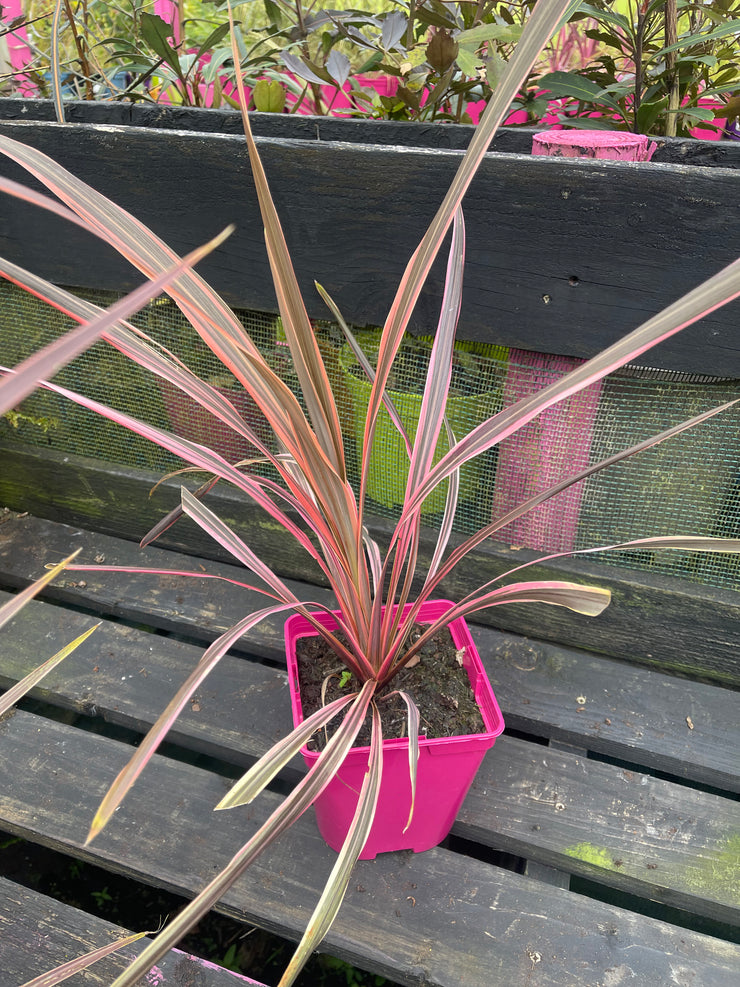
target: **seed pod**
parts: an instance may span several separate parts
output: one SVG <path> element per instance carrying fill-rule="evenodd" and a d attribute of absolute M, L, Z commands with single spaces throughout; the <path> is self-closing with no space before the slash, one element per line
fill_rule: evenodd
<path fill-rule="evenodd" d="M 426 49 L 426 57 L 428 62 L 437 73 L 441 75 L 448 71 L 457 57 L 459 46 L 457 42 L 453 37 L 451 32 L 443 28 L 432 28 L 432 35 Z"/>

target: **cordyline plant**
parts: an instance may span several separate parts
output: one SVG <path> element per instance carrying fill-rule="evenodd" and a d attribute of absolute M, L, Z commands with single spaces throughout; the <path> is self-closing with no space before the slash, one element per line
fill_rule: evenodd
<path fill-rule="evenodd" d="M 304 305 L 246 113 L 244 125 L 280 313 L 307 411 L 270 367 L 227 305 L 193 271 L 180 272 L 166 289 L 205 342 L 252 397 L 272 427 L 278 451 L 267 446 L 222 394 L 122 320 L 116 308 L 96 328 L 116 349 L 176 386 L 254 445 L 278 478 L 253 475 L 244 464 L 233 465 L 213 451 L 46 381 L 45 386 L 147 438 L 213 476 L 195 495 L 183 489 L 181 506 L 147 536 L 149 542 L 184 512 L 259 579 L 259 585 L 240 584 L 264 594 L 267 606 L 242 618 L 210 646 L 115 780 L 94 817 L 88 842 L 104 828 L 188 701 L 230 646 L 266 617 L 291 610 L 304 615 L 361 684 L 359 691 L 318 710 L 261 758 L 216 807 L 220 810 L 249 802 L 275 777 L 315 731 L 343 712 L 343 720 L 313 768 L 220 873 L 115 981 L 113 987 L 130 987 L 211 908 L 260 853 L 301 816 L 333 778 L 369 715 L 372 721 L 369 763 L 353 823 L 305 934 L 282 979 L 282 987 L 289 985 L 332 924 L 373 821 L 382 768 L 382 716 L 376 697 L 433 634 L 459 616 L 510 602 L 546 602 L 596 616 L 610 603 L 608 590 L 561 581 L 511 582 L 502 586 L 500 576 L 469 593 L 411 643 L 408 637 L 423 603 L 433 598 L 441 582 L 468 553 L 507 524 L 593 472 L 666 439 L 730 406 L 723 405 L 579 472 L 491 522 L 449 551 L 449 539 L 456 506 L 459 468 L 520 429 L 546 408 L 590 385 L 740 294 L 739 260 L 597 356 L 549 386 L 492 416 L 458 441 L 448 431 L 449 451 L 435 464 L 435 451 L 443 429 L 464 263 L 464 226 L 460 204 L 496 129 L 542 48 L 561 23 L 569 5 L 567 0 L 549 0 L 537 6 L 438 211 L 406 268 L 382 333 L 367 412 L 359 493 L 355 495 L 348 479 L 341 428 L 333 393 Z M 392 365 L 417 299 L 450 226 L 452 237 L 443 299 L 414 443 L 405 438 L 410 462 L 404 504 L 384 558 L 366 529 L 365 484 L 378 414 L 384 405 L 403 435 L 401 422 L 384 392 Z M 234 484 L 285 528 L 320 568 L 335 593 L 339 614 L 336 632 L 325 628 L 314 615 L 324 605 L 298 599 L 277 573 L 201 501 L 218 478 Z M 82 224 L 115 247 L 150 279 L 159 279 L 180 262 L 174 252 L 138 221 L 35 150 L 0 135 L 0 150 L 42 182 Z M 92 329 L 98 309 L 6 261 L 1 261 L 4 276 L 50 302 Z M 416 590 L 422 506 L 426 497 L 447 480 L 446 506 L 433 558 Z M 740 551 L 740 541 L 678 536 L 645 539 L 616 546 L 729 551 Z M 408 700 L 412 792 L 418 743 L 413 704 Z M 31 198 L 33 194 L 3 182 L 3 189 Z M 75 566 L 100 571 L 110 566 Z M 342 318 L 322 291 L 339 322 Z"/>

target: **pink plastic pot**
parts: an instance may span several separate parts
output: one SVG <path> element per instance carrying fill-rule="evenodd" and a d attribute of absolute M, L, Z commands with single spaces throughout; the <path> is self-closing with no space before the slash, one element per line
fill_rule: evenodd
<path fill-rule="evenodd" d="M 409 813 L 411 792 L 410 788 L 407 739 L 384 741 L 383 775 L 375 820 L 360 859 L 371 859 L 381 852 L 409 849 L 419 853 L 438 845 L 449 832 L 484 755 L 504 729 L 503 717 L 465 622 L 459 617 L 448 625 L 455 645 L 464 652 L 463 661 L 486 728 L 484 733 L 433 739 L 420 738 L 414 818 L 408 830 L 403 832 Z M 319 830 L 329 846 L 336 850 L 341 848 L 352 820 L 368 762 L 369 747 L 352 749 L 336 776 L 314 804 Z M 296 725 L 304 720 L 299 691 L 295 651 L 297 638 L 317 634 L 310 623 L 300 615 L 286 620 L 285 635 L 293 718 Z M 431 622 L 451 608 L 450 601 L 433 601 L 421 609 L 420 622 Z M 315 618 L 325 627 L 336 627 L 332 614 L 318 613 Z M 301 751 L 308 768 L 312 767 L 319 755 L 305 747 Z"/>

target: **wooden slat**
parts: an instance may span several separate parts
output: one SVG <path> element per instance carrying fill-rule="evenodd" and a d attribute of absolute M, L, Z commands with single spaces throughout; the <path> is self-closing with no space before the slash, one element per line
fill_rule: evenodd
<path fill-rule="evenodd" d="M 490 752 L 460 813 L 454 832 L 479 844 L 501 848 L 570 873 L 596 878 L 614 887 L 729 923 L 740 922 L 740 901 L 732 875 L 735 802 L 652 778 L 642 772 L 589 760 L 585 756 L 505 737 Z M 142 731 L 152 723 L 196 660 L 197 648 L 116 625 L 105 625 L 35 692 L 40 698 Z M 183 714 L 169 740 L 243 766 L 291 729 L 285 674 L 247 661 L 226 658 Z M 28 672 L 45 650 L 53 651 L 92 619 L 75 613 L 62 625 L 58 609 L 36 602 L 17 621 L 5 645 L 2 684 L 7 686 Z M 740 788 L 740 760 L 735 717 L 714 708 L 716 736 L 710 738 L 699 724 L 696 738 L 726 769 L 732 791 Z M 664 693 L 665 677 L 653 674 L 649 690 L 657 717 L 667 719 L 677 695 Z M 642 764 L 654 760 L 651 750 L 630 751 L 624 744 L 619 751 Z M 506 718 L 511 697 L 498 693 Z M 702 768 L 683 763 L 682 770 L 707 774 Z M 294 781 L 302 771 L 296 762 L 288 776 Z M 608 685 L 612 677 L 606 667 L 601 682 Z M 686 730 L 685 724 L 676 724 L 676 733 Z M 692 751 L 683 754 L 690 763 Z"/>
<path fill-rule="evenodd" d="M 503 738 L 486 759 L 462 807 L 454 832 L 474 842 L 493 846 L 636 895 L 644 899 L 659 901 L 729 924 L 740 925 L 739 855 L 736 801 L 685 788 L 648 775 L 545 748 L 513 738 Z"/>
<path fill-rule="evenodd" d="M 4 985 L 14 987 L 76 957 L 126 937 L 130 932 L 122 928 L 0 877 L 0 965 Z M 217 966 L 198 957 L 173 949 L 159 961 L 149 977 L 148 983 L 158 987 L 266 987 L 257 981 Z M 147 944 L 144 940 L 99 961 L 82 974 L 78 974 L 64 982 L 70 987 L 108 987 L 112 981 Z"/>
<path fill-rule="evenodd" d="M 648 766 L 652 769 L 737 793 L 740 767 L 740 727 L 737 716 L 737 692 L 660 673 L 551 644 L 534 641 L 507 633 L 493 637 L 483 648 L 487 669 L 498 696 L 506 697 L 508 727 L 558 740 L 611 757 Z M 490 632 L 473 625 L 473 636 L 479 649 Z"/>
<path fill-rule="evenodd" d="M 737 593 L 679 579 L 580 561 L 571 560 L 529 568 L 528 579 L 568 579 L 600 585 L 612 591 L 612 605 L 596 620 L 556 607 L 525 605 L 499 607 L 476 615 L 476 621 L 504 630 L 699 677 L 740 685 L 740 602 Z M 7 445 L 0 449 L 0 457 L 7 468 L 0 470 L 0 504 L 91 529 L 138 539 L 180 499 L 173 483 L 159 489 L 150 502 L 148 495 L 157 475 L 122 467 L 110 467 L 77 457 L 43 451 L 21 451 Z M 315 569 L 291 540 L 270 524 L 265 515 L 236 495 L 225 492 L 209 501 L 228 523 L 233 523 L 250 545 L 284 577 L 315 583 Z M 69 531 L 24 518 L 25 528 L 13 534 L 12 520 L 0 525 L 0 579 L 23 580 L 37 574 L 45 562 L 68 555 L 72 542 Z M 490 543 L 473 552 L 441 587 L 440 596 L 458 600 L 480 584 L 484 572 L 489 579 L 535 557 L 537 553 Z M 214 547 L 189 523 L 173 527 L 162 544 L 194 555 L 215 554 Z M 75 543 L 89 545 L 88 562 L 102 551 L 114 562 L 107 538 L 80 534 Z M 142 553 L 119 544 L 114 557 L 120 562 L 168 557 Z M 88 589 L 99 585 L 98 600 L 102 606 L 108 592 L 120 596 L 116 580 L 103 582 L 89 578 Z M 431 530 L 420 545 L 419 571 L 424 571 L 434 546 Z M 381 545 L 387 543 L 391 529 L 389 523 L 375 520 L 370 529 Z M 228 610 L 228 599 L 222 586 L 218 598 Z M 169 619 L 155 610 L 151 619 Z"/>
<path fill-rule="evenodd" d="M 50 704 L 142 733 L 150 727 L 203 654 L 203 647 L 105 620 L 89 639 L 43 680 L 31 695 Z M 169 741 L 244 767 L 291 730 L 290 703 L 286 672 L 227 654 L 180 717 L 168 736 Z M 49 656 L 98 620 L 90 615 L 34 601 L 16 618 L 4 634 L 0 681 L 0 688 L 7 688 L 30 672 L 44 655 Z M 0 604 L 9 597 L 0 593 Z"/>
<path fill-rule="evenodd" d="M 382 121 L 331 117 L 305 116 L 250 112 L 250 122 L 255 135 L 264 137 L 393 146 L 453 149 L 466 149 L 474 131 L 473 126 L 435 122 Z M 240 112 L 231 110 L 208 110 L 145 103 L 65 101 L 66 122 L 143 127 L 241 136 L 243 132 Z M 653 162 L 698 165 L 709 167 L 740 167 L 740 147 L 732 141 L 703 141 L 679 138 L 658 138 Z M 4 98 L 0 108 L 0 119 L 56 121 L 55 111 L 51 100 L 39 100 Z M 494 151 L 524 154 L 531 153 L 533 137 L 542 127 L 500 127 L 492 145 Z"/>
<path fill-rule="evenodd" d="M 535 736 L 562 741 L 599 754 L 731 792 L 740 792 L 740 726 L 736 714 L 736 694 L 729 690 L 680 679 L 473 626 L 473 635 L 509 727 Z M 35 694 L 49 702 L 141 731 L 146 730 L 196 663 L 203 649 L 133 627 L 106 622 L 45 681 Z M 242 766 L 290 729 L 285 671 L 226 655 L 199 694 L 198 710 L 189 709 L 182 715 L 172 735 L 177 742 Z M 0 681 L 6 688 L 92 624 L 94 617 L 33 601 L 5 635 Z M 261 634 L 258 628 L 249 635 L 247 646 L 254 655 L 276 654 L 277 634 Z"/>
<path fill-rule="evenodd" d="M 493 983 L 520 983 L 536 965 L 539 984 L 574 987 L 602 982 L 607 971 L 623 968 L 642 982 L 669 983 L 674 969 L 706 987 L 724 987 L 740 960 L 739 947 L 586 899 L 438 848 L 422 855 L 388 854 L 359 865 L 329 942 L 336 954 L 402 983 L 486 987 Z M 182 893 L 192 894 L 259 824 L 275 800 L 270 794 L 240 812 L 214 814 L 209 810 L 224 790 L 223 780 L 191 766 L 159 758 L 145 771 L 112 825 L 88 850 L 80 847 L 85 824 L 105 783 L 127 752 L 119 744 L 17 711 L 2 723 L 0 740 L 14 755 L 0 761 L 0 785 L 5 796 L 0 811 L 1 824 L 10 831 Z M 333 857 L 320 840 L 310 819 L 304 819 L 254 866 L 218 907 L 227 914 L 296 936 Z M 33 764 L 34 786 L 27 785 L 29 765 Z"/>
<path fill-rule="evenodd" d="M 737 258 L 740 173 L 736 169 L 558 159 L 497 152 L 486 156 L 474 184 L 466 217 L 470 245 L 459 336 L 576 358 L 592 355 Z M 331 293 L 350 323 L 382 326 L 408 259 L 442 199 L 460 159 L 460 151 L 437 148 L 390 148 L 337 141 L 309 141 L 267 137 L 258 139 L 311 317 L 328 316 L 313 286 L 316 279 Z M 233 305 L 272 312 L 276 305 L 242 136 L 145 128 L 44 123 L 0 119 L 0 132 L 37 147 L 142 219 L 181 253 L 236 221 L 237 231 L 225 247 L 203 263 L 201 271 Z M 14 199 L 6 208 L 0 239 L 0 254 L 59 283 L 84 287 L 125 289 L 137 282 L 132 269 L 91 236 Z M 735 301 L 662 345 L 650 358 L 651 365 L 696 373 L 740 376 L 740 351 L 734 334 L 740 307 Z M 439 263 L 417 307 L 410 329 L 426 333 L 438 320 L 444 274 Z M 0 173 L 22 179 L 20 170 L 3 158 Z M 65 249 L 48 252 L 48 242 L 63 243 Z M 610 236 L 601 236 L 606 216 Z"/>

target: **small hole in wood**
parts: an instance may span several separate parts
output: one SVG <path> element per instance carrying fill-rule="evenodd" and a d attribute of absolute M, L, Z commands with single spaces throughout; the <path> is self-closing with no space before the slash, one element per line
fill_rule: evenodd
<path fill-rule="evenodd" d="M 579 283 L 579 279 L 576 275 L 571 275 L 568 279 L 568 284 L 571 286 L 577 286 Z"/>

